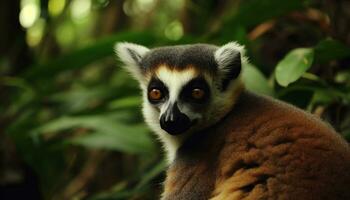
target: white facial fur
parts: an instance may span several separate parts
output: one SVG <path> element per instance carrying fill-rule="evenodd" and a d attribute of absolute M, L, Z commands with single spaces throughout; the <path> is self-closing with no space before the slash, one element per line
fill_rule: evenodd
<path fill-rule="evenodd" d="M 148 101 L 146 89 L 143 93 L 143 114 L 146 122 L 158 136 L 163 143 L 167 154 L 168 163 L 171 163 L 175 157 L 177 149 L 181 146 L 182 142 L 194 132 L 208 127 L 223 118 L 232 107 L 235 101 L 237 95 L 242 87 L 240 77 L 233 81 L 229 86 L 226 92 L 220 91 L 216 86 L 213 79 L 205 75 L 205 78 L 210 87 L 211 95 L 214 97 L 210 103 L 209 109 L 201 113 L 195 112 L 186 105 L 179 104 L 180 111 L 188 116 L 192 120 L 196 119 L 198 123 L 183 134 L 174 136 L 169 134 L 162 129 L 161 129 L 159 121 L 161 116 L 166 110 L 169 104 L 173 103 L 179 99 L 179 95 L 184 86 L 190 81 L 197 76 L 193 69 L 189 69 L 182 71 L 173 71 L 164 66 L 157 71 L 157 78 L 161 80 L 165 84 L 169 91 L 169 100 L 160 106 L 160 112 Z"/>
<path fill-rule="evenodd" d="M 115 46 L 116 52 L 123 63 L 126 64 L 125 68 L 138 80 L 143 91 L 143 114 L 146 122 L 161 140 L 167 153 L 167 158 L 170 164 L 175 157 L 176 151 L 183 142 L 192 132 L 201 130 L 221 120 L 232 108 L 243 86 L 239 76 L 230 82 L 226 90 L 222 91 L 217 88 L 221 80 L 229 70 L 229 61 L 240 52 L 242 66 L 248 61 L 244 56 L 244 47 L 234 42 L 231 42 L 217 49 L 214 54 L 215 61 L 218 63 L 219 77 L 211 77 L 207 74 L 203 74 L 205 79 L 209 85 L 212 98 L 208 107 L 205 112 L 199 113 L 195 112 L 187 106 L 179 104 L 179 110 L 191 119 L 199 119 L 197 125 L 184 133 L 179 135 L 171 135 L 161 129 L 159 120 L 161 115 L 170 103 L 174 103 L 178 98 L 182 88 L 191 80 L 197 76 L 197 72 L 193 69 L 189 68 L 182 71 L 172 70 L 165 66 L 160 66 L 156 72 L 156 76 L 165 84 L 169 91 L 169 100 L 160 106 L 160 111 L 148 101 L 147 92 L 147 88 L 150 78 L 143 75 L 141 71 L 140 64 L 142 57 L 150 50 L 142 46 L 129 43 L 119 43 Z"/>
<path fill-rule="evenodd" d="M 160 113 L 154 107 L 154 105 L 149 104 L 147 97 L 147 91 L 144 91 L 143 95 L 144 99 L 143 108 L 143 112 L 145 119 L 147 123 L 153 130 L 163 142 L 168 155 L 167 156 L 168 161 L 170 162 L 175 158 L 176 151 L 181 144 L 183 140 L 188 135 L 184 134 L 177 136 L 170 135 L 161 128 L 159 123 L 160 117 L 166 110 L 170 104 L 172 104 L 176 102 L 183 87 L 185 85 L 197 75 L 194 70 L 190 68 L 182 71 L 175 71 L 171 70 L 165 66 L 160 66 L 156 73 L 157 78 L 161 80 L 165 85 L 168 89 L 169 93 L 169 100 L 160 106 Z M 192 120 L 201 118 L 201 114 L 192 112 L 188 107 L 178 104 L 180 111 L 188 116 Z"/>
<path fill-rule="evenodd" d="M 184 86 L 191 80 L 196 76 L 195 70 L 191 68 L 181 71 L 177 71 L 171 70 L 165 66 L 161 66 L 157 71 L 156 74 L 159 79 L 165 84 L 169 91 L 169 99 L 166 103 L 161 106 L 161 110 L 160 115 L 161 115 L 165 112 L 169 105 L 170 104 L 174 104 L 179 98 L 180 93 Z M 195 118 L 201 117 L 197 114 L 197 115 L 191 112 L 184 106 L 179 103 L 178 105 L 181 112 L 185 114 L 192 120 Z"/>

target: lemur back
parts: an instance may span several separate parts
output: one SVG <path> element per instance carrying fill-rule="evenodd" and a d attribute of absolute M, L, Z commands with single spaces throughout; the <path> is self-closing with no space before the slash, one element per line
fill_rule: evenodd
<path fill-rule="evenodd" d="M 331 128 L 316 117 L 290 105 L 269 98 L 256 95 L 245 91 L 241 94 L 237 103 L 232 110 L 222 121 L 219 126 L 215 125 L 208 129 L 193 135 L 180 148 L 173 163 L 168 169 L 163 199 L 168 200 L 192 199 L 197 200 L 204 199 L 219 200 L 228 199 L 232 200 L 239 199 L 296 199 L 345 200 L 350 199 L 350 149 L 348 144 Z"/>

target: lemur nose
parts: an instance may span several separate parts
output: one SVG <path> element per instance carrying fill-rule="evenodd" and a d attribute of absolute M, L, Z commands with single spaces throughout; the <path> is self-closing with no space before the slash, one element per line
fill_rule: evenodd
<path fill-rule="evenodd" d="M 165 113 L 161 116 L 160 120 L 160 124 L 161 128 L 167 132 L 172 135 L 177 135 L 182 133 L 189 129 L 191 125 L 191 120 L 184 114 L 180 111 L 177 105 L 177 103 L 176 102 L 173 106 L 169 106 L 169 107 Z"/>

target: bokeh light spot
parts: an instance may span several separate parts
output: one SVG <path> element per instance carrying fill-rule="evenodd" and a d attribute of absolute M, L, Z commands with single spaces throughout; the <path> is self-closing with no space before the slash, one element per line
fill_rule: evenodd
<path fill-rule="evenodd" d="M 75 29 L 73 24 L 69 22 L 67 22 L 62 24 L 57 28 L 57 29 L 55 33 L 56 38 L 58 42 L 61 46 L 66 47 L 74 43 L 75 37 Z"/>
<path fill-rule="evenodd" d="M 66 3 L 66 0 L 50 0 L 48 4 L 48 10 L 50 15 L 52 16 L 56 16 L 60 15 L 63 11 L 65 7 Z"/>
<path fill-rule="evenodd" d="M 19 21 L 22 27 L 27 28 L 31 27 L 39 17 L 40 13 L 40 10 L 38 6 L 34 3 L 29 3 L 25 5 L 24 5 L 20 12 L 19 17 Z"/>
<path fill-rule="evenodd" d="M 74 0 L 71 4 L 71 14 L 73 19 L 77 21 L 79 21 L 87 17 L 88 17 L 89 14 L 91 9 L 91 0 Z"/>
<path fill-rule="evenodd" d="M 183 27 L 181 23 L 177 20 L 170 23 L 170 24 L 166 26 L 164 33 L 167 38 L 171 40 L 180 40 L 183 35 Z"/>
<path fill-rule="evenodd" d="M 41 18 L 39 18 L 34 25 L 27 30 L 26 37 L 27 44 L 32 47 L 33 47 L 37 46 L 40 42 L 43 36 L 44 31 L 45 27 L 45 20 Z"/>
<path fill-rule="evenodd" d="M 140 10 L 142 12 L 147 12 L 151 11 L 155 4 L 155 1 L 153 0 L 138 0 L 134 3 L 136 3 L 138 10 Z"/>
<path fill-rule="evenodd" d="M 141 15 L 148 12 L 152 10 L 155 5 L 156 2 L 153 0 L 126 0 L 123 5 L 123 10 L 126 15 L 131 16 L 136 16 Z"/>

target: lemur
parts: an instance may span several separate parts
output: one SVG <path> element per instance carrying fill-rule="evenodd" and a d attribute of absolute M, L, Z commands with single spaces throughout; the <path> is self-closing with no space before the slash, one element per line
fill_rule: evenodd
<path fill-rule="evenodd" d="M 350 200 L 350 151 L 349 144 L 327 124 L 315 116 L 291 105 L 268 97 L 251 93 L 245 89 L 241 79 L 241 72 L 247 63 L 244 47 L 233 41 L 222 46 L 204 44 L 181 45 L 162 47 L 151 49 L 135 44 L 122 42 L 115 45 L 115 51 L 127 70 L 138 80 L 143 94 L 143 114 L 146 122 L 163 143 L 169 163 L 162 196 L 162 200 L 199 200 L 204 199 L 219 200 L 254 199 L 341 200 Z"/>

